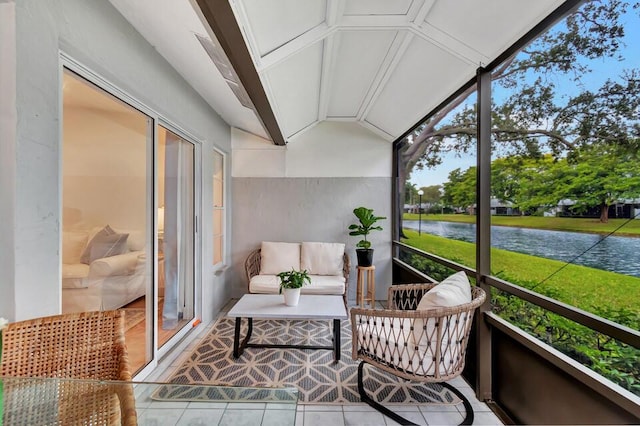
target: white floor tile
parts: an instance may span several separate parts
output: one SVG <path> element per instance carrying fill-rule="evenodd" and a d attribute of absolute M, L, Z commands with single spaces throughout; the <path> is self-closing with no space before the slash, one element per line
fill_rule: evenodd
<path fill-rule="evenodd" d="M 221 426 L 251 426 L 260 425 L 263 417 L 264 411 L 260 410 L 236 410 L 226 409 L 219 424 Z"/>
<path fill-rule="evenodd" d="M 306 405 L 305 406 L 305 411 L 342 411 L 342 405 L 334 405 L 326 404 L 328 405 L 314 404 L 308 404 Z"/>
<path fill-rule="evenodd" d="M 138 419 L 138 425 L 143 426 L 175 426 L 182 415 L 184 410 L 174 409 L 159 409 L 147 408 L 144 412 Z"/>
<path fill-rule="evenodd" d="M 463 415 L 458 412 L 429 412 L 424 414 L 424 415 L 429 426 L 436 425 L 457 425 L 464 419 Z"/>
<path fill-rule="evenodd" d="M 377 426 L 385 424 L 384 418 L 382 414 L 374 410 L 373 412 L 344 412 L 345 425 L 350 426 Z"/>
<path fill-rule="evenodd" d="M 225 411 L 220 409 L 191 409 L 185 411 L 175 426 L 203 426 L 218 425 Z"/>
<path fill-rule="evenodd" d="M 293 410 L 265 410 L 261 426 L 274 426 L 293 425 L 295 421 L 296 417 L 296 412 Z"/>
<path fill-rule="evenodd" d="M 474 425 L 501 425 L 503 424 L 493 412 L 475 412 Z"/>
<path fill-rule="evenodd" d="M 422 426 L 427 426 L 427 422 L 423 415 L 419 412 L 399 412 L 398 414 L 405 418 L 405 419 Z M 400 425 L 398 423 L 388 417 L 384 417 L 386 425 Z"/>
<path fill-rule="evenodd" d="M 305 410 L 304 415 L 304 426 L 345 426 L 344 417 L 342 411 L 336 412 L 332 412 L 310 411 Z"/>

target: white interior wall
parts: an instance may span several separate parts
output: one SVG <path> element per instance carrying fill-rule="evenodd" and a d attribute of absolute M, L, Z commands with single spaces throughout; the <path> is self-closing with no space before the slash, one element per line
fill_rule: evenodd
<path fill-rule="evenodd" d="M 110 113 L 106 111 L 65 107 L 64 113 L 62 166 L 63 180 L 63 229 L 90 229 L 98 226 L 103 227 L 107 224 L 116 229 L 137 230 L 144 231 L 147 227 L 146 196 L 147 179 L 150 174 L 147 165 L 147 119 L 143 114 L 126 115 Z"/>
<path fill-rule="evenodd" d="M 384 299 L 391 280 L 391 177 L 392 145 L 378 136 L 355 123 L 339 122 L 323 122 L 293 140 L 285 147 L 276 147 L 259 138 L 234 129 L 232 133 L 233 157 L 233 209 L 231 281 L 234 285 L 234 295 L 239 296 L 247 291 L 247 282 L 242 264 L 250 251 L 260 246 L 261 241 L 284 241 L 289 242 L 312 241 L 338 242 L 345 243 L 352 262 L 349 298 L 355 299 L 356 266 L 355 245 L 359 239 L 348 235 L 348 226 L 357 221 L 352 212 L 358 205 L 373 208 L 376 214 L 388 217 L 381 224 L 385 230 L 370 234 L 375 251 L 374 260 L 376 267 L 376 298 Z"/>
<path fill-rule="evenodd" d="M 191 134 L 202 143 L 202 218 L 211 218 L 213 146 L 230 153 L 230 131 L 228 126 L 133 27 L 106 1 L 64 0 L 22 0 L 16 4 L 16 106 L 18 119 L 15 125 L 15 137 L 1 140 L 15 149 L 15 164 L 3 180 L 3 193 L 15 192 L 15 200 L 3 199 L 3 215 L 15 217 L 14 238 L 0 241 L 2 252 L 8 251 L 14 254 L 13 267 L 15 277 L 3 282 L 3 287 L 11 287 L 15 293 L 13 312 L 7 315 L 11 321 L 59 313 L 60 309 L 60 251 L 61 210 L 61 96 L 60 50 L 165 118 Z M 225 285 L 225 272 L 215 275 L 209 263 L 204 261 L 201 270 L 203 303 L 202 319 L 205 323 L 211 320 L 228 300 L 229 290 Z M 211 220 L 202 220 L 202 259 L 212 259 Z M 7 62 L 0 62 L 4 74 Z"/>

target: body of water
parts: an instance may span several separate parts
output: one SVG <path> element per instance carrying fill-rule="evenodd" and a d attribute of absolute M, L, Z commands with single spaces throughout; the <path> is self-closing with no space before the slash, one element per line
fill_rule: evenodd
<path fill-rule="evenodd" d="M 604 235 L 498 226 L 491 226 L 491 243 L 493 247 L 535 256 L 567 262 L 572 261 L 576 264 L 633 276 L 640 277 L 640 238 L 613 236 L 604 239 Z M 476 224 L 433 221 L 422 221 L 421 232 L 453 239 L 475 243 L 476 229 Z M 403 224 L 405 228 L 418 230 L 418 221 L 410 221 L 404 220 Z M 575 260 L 573 259 L 585 251 L 589 250 Z"/>

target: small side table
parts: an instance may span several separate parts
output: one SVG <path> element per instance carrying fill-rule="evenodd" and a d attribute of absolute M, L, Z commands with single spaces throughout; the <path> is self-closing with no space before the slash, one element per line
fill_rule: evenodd
<path fill-rule="evenodd" d="M 363 306 L 367 300 L 371 307 L 375 307 L 375 265 L 366 267 L 364 266 L 357 266 L 357 292 L 356 301 L 358 305 Z M 366 292 L 366 297 L 364 292 L 365 276 L 367 281 Z"/>

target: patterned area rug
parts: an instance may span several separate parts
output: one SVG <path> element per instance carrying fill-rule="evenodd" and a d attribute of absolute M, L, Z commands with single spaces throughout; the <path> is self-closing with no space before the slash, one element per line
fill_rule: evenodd
<path fill-rule="evenodd" d="M 351 331 L 349 321 L 342 321 L 341 340 L 341 361 L 334 365 L 333 351 L 325 350 L 247 348 L 237 361 L 233 356 L 234 318 L 221 318 L 215 323 L 211 333 L 205 337 L 168 382 L 179 384 L 208 384 L 250 387 L 296 387 L 299 391 L 299 404 L 339 404 L 360 403 L 360 398 L 357 387 L 357 369 L 359 362 L 351 360 Z M 437 384 L 427 384 L 411 383 L 366 364 L 364 371 L 364 385 L 370 395 L 383 404 L 401 404 L 414 403 L 457 404 L 461 400 L 448 390 Z M 251 343 L 260 343 L 322 345 L 331 345 L 331 331 L 329 321 L 299 320 L 254 320 Z M 181 397 L 178 392 L 173 392 L 171 399 L 196 400 L 209 398 L 192 395 Z M 242 337 L 246 332 L 246 319 L 243 323 Z M 157 392 L 156 397 L 163 397 Z"/>

